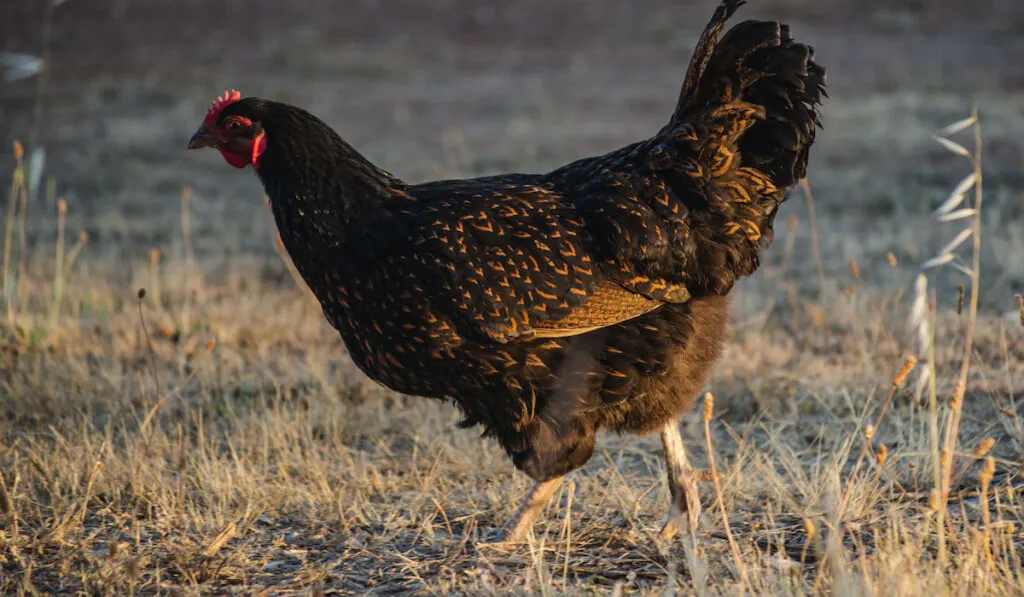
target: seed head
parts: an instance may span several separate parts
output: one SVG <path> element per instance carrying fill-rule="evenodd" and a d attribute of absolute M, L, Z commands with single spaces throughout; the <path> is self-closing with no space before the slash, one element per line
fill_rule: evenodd
<path fill-rule="evenodd" d="M 859 268 L 855 260 L 851 259 L 849 262 L 849 265 L 851 272 L 855 279 L 861 280 L 861 276 Z"/>
<path fill-rule="evenodd" d="M 893 386 L 898 387 L 902 385 L 909 374 L 914 368 L 916 366 L 917 360 L 915 356 L 909 356 L 904 363 L 904 364 L 893 380 Z"/>
<path fill-rule="evenodd" d="M 985 462 L 979 475 L 979 480 L 982 485 L 986 487 L 989 485 L 994 477 L 995 469 L 995 462 L 993 457 L 989 456 L 985 458 Z"/>
<path fill-rule="evenodd" d="M 803 521 L 805 532 L 807 536 L 808 542 L 816 536 L 816 527 L 813 521 L 806 517 Z"/>
<path fill-rule="evenodd" d="M 709 392 L 707 392 L 704 397 L 703 408 L 703 420 L 706 422 L 711 421 L 714 403 L 713 395 Z"/>
<path fill-rule="evenodd" d="M 964 396 L 964 386 L 962 383 L 958 382 L 954 387 L 953 395 L 952 395 L 950 403 L 950 408 L 954 410 L 958 410 L 961 408 Z"/>
<path fill-rule="evenodd" d="M 986 437 L 977 445 L 972 455 L 976 458 L 981 458 L 988 454 L 994 445 L 995 441 L 993 437 Z"/>

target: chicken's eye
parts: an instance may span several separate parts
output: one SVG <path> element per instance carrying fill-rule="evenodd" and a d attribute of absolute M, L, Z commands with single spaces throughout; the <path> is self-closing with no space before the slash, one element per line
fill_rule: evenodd
<path fill-rule="evenodd" d="M 231 131 L 239 129 L 242 125 L 241 121 L 234 119 L 226 121 L 225 126 L 227 130 Z"/>

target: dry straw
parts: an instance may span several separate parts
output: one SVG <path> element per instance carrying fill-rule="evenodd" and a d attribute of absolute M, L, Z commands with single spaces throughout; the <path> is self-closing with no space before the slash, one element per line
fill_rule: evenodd
<path fill-rule="evenodd" d="M 917 386 L 918 398 L 927 384 L 929 391 L 930 432 L 935 470 L 931 505 L 935 516 L 939 562 L 944 565 L 947 560 L 945 515 L 961 415 L 971 362 L 978 304 L 981 245 L 981 211 L 983 195 L 982 156 L 982 138 L 976 108 L 969 117 L 953 123 L 937 133 L 935 141 L 954 154 L 966 158 L 972 167 L 970 173 L 961 180 L 932 216 L 939 222 L 958 222 L 968 219 L 969 225 L 960 230 L 936 255 L 922 263 L 922 270 L 949 265 L 970 278 L 970 292 L 967 302 L 968 316 L 960 369 L 954 384 L 954 392 L 945 416 L 940 448 L 935 372 L 934 322 L 934 300 L 927 292 L 928 280 L 922 272 L 915 283 L 915 295 L 910 322 L 917 328 L 919 350 L 927 356 L 928 367 L 922 367 Z M 967 128 L 973 131 L 974 144 L 973 151 L 949 138 Z M 972 240 L 970 261 L 961 258 L 957 252 L 968 240 Z M 962 311 L 964 299 L 958 297 L 958 312 Z"/>
<path fill-rule="evenodd" d="M 710 424 L 713 415 L 714 405 L 714 396 L 708 391 L 704 396 L 702 418 L 703 422 L 707 454 L 709 459 L 710 475 L 714 485 L 717 504 L 720 510 L 725 532 L 741 582 L 744 587 L 749 586 L 747 570 L 743 563 L 740 551 L 731 531 L 727 510 L 725 506 L 720 480 L 714 455 Z"/>

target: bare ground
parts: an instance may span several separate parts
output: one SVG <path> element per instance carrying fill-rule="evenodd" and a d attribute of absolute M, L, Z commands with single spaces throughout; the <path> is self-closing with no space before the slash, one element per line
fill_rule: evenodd
<path fill-rule="evenodd" d="M 657 440 L 602 436 L 599 454 L 563 489 L 531 548 L 498 551 L 481 543 L 511 512 L 527 485 L 495 446 L 455 427 L 452 408 L 383 391 L 353 370 L 338 339 L 276 253 L 258 183 L 210 156 L 182 151 L 210 99 L 225 87 L 302 104 L 322 116 L 374 160 L 408 180 L 515 170 L 539 171 L 646 136 L 669 114 L 694 39 L 712 7 L 707 2 L 519 1 L 372 2 L 198 2 L 70 0 L 54 9 L 49 78 L 35 118 L 37 79 L 0 84 L 0 160 L 14 171 L 10 140 L 38 138 L 57 192 L 35 198 L 12 231 L 11 292 L 0 341 L 0 475 L 0 591 L 8 592 L 429 594 L 604 594 L 619 581 L 626 593 L 655 594 L 672 585 L 684 593 L 1013 594 L 1021 590 L 1021 462 L 1024 438 L 1017 405 L 1024 340 L 1013 295 L 1024 283 L 1023 202 L 1024 9 L 1013 2 L 877 2 L 777 0 L 746 6 L 742 17 L 785 18 L 830 69 L 831 97 L 809 177 L 815 195 L 824 281 L 815 268 L 806 201 L 795 191 L 763 268 L 737 291 L 733 338 L 710 386 L 717 399 L 710 429 L 736 556 L 708 486 L 697 552 L 653 538 L 667 502 Z M 866 432 L 905 356 L 919 353 L 907 319 L 916 264 L 932 255 L 959 230 L 927 219 L 969 167 L 930 140 L 934 130 L 965 115 L 978 103 L 985 133 L 985 204 L 981 308 L 946 533 L 950 563 L 941 565 L 934 521 L 929 415 L 902 388 L 872 438 L 872 453 L 858 466 Z M 962 350 L 966 316 L 956 314 L 958 273 L 942 271 L 929 278 L 938 293 L 937 352 L 940 427 Z M 43 1 L 0 7 L 0 50 L 39 53 Z M 54 309 L 58 195 L 67 202 L 66 249 L 83 231 L 89 236 Z M 970 453 L 985 437 L 993 438 L 994 490 L 978 498 L 980 461 Z M 693 460 L 708 463 L 699 413 L 683 423 Z"/>

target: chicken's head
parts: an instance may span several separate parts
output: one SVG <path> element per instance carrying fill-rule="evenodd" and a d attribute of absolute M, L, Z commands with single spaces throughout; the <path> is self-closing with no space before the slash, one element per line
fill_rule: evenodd
<path fill-rule="evenodd" d="M 216 147 L 229 164 L 237 168 L 243 168 L 248 165 L 258 166 L 260 155 L 266 150 L 266 137 L 261 124 L 247 108 L 248 104 L 237 90 L 232 90 L 215 99 L 202 124 L 189 141 L 188 149 L 196 149 L 206 147 Z"/>

